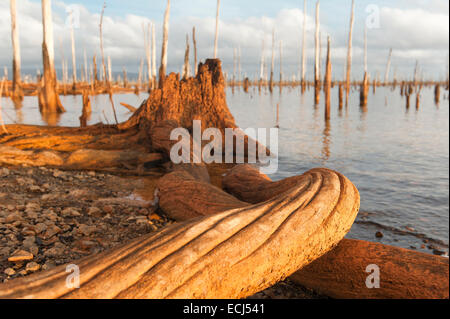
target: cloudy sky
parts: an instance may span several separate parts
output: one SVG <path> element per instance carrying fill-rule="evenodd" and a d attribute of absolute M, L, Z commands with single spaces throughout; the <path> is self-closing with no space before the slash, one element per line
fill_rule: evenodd
<path fill-rule="evenodd" d="M 449 2 L 445 0 L 356 0 L 353 49 L 354 77 L 360 77 L 363 65 L 364 29 L 368 25 L 369 72 L 374 76 L 379 72 L 383 77 L 389 49 L 393 49 L 392 69 L 391 78 L 394 71 L 400 76 L 411 76 L 417 59 L 425 77 L 444 78 L 447 72 L 449 45 Z M 253 78 L 258 72 L 263 39 L 265 39 L 267 63 L 270 63 L 271 32 L 275 27 L 277 48 L 281 39 L 283 46 L 283 70 L 286 77 L 299 73 L 299 67 L 303 20 L 303 0 L 221 0 L 219 47 L 219 57 L 223 60 L 225 69 L 231 73 L 233 68 L 233 52 L 236 47 L 241 49 L 242 72 Z M 125 66 L 129 72 L 136 72 L 141 58 L 145 58 L 142 24 L 151 21 L 156 24 L 158 62 L 160 52 L 161 24 L 166 4 L 166 0 L 107 0 L 103 29 L 105 54 L 111 56 L 114 71 L 120 71 Z M 183 62 L 186 32 L 191 37 L 192 26 L 196 26 L 197 34 L 198 57 L 202 59 L 213 56 L 216 0 L 171 0 L 168 71 L 180 71 Z M 90 60 L 94 54 L 99 55 L 99 32 L 98 27 L 103 0 L 58 1 L 52 0 L 56 65 L 60 65 L 62 51 L 67 60 L 71 57 L 68 11 L 73 7 L 79 17 L 79 26 L 74 30 L 77 50 L 77 60 L 81 65 L 85 49 Z M 320 5 L 320 15 L 322 35 L 324 46 L 328 34 L 332 40 L 333 77 L 342 78 L 345 61 L 351 4 L 351 0 L 321 0 Z M 42 33 L 40 0 L 17 0 L 19 27 L 23 69 L 33 73 L 41 64 Z M 10 27 L 9 0 L 0 0 L 0 66 L 10 66 L 12 57 Z M 312 66 L 314 51 L 314 21 L 316 0 L 307 0 L 307 35 L 308 75 L 312 77 Z M 276 62 L 278 70 L 278 48 Z"/>

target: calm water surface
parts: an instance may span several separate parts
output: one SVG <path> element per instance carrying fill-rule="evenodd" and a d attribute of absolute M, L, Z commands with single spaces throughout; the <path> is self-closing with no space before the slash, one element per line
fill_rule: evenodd
<path fill-rule="evenodd" d="M 380 242 L 430 252 L 434 246 L 448 253 L 449 233 L 449 110 L 448 91 L 443 92 L 439 107 L 434 104 L 433 89 L 423 89 L 420 109 L 416 110 L 415 96 L 411 96 L 411 106 L 408 110 L 398 90 L 378 88 L 375 95 L 371 94 L 368 107 L 364 110 L 359 107 L 359 92 L 353 92 L 348 106 L 339 111 L 337 104 L 337 89 L 333 89 L 331 119 L 327 124 L 324 120 L 324 104 L 314 106 L 312 89 L 301 96 L 299 89 L 284 89 L 281 96 L 277 89 L 273 95 L 252 88 L 249 94 L 236 90 L 227 89 L 227 102 L 239 126 L 243 128 L 274 127 L 276 123 L 276 105 L 280 104 L 279 137 L 279 171 L 270 177 L 275 180 L 302 173 L 314 167 L 327 167 L 343 173 L 357 186 L 361 195 L 361 211 L 348 237 Z M 7 99 L 2 99 L 3 117 L 6 123 L 18 122 L 36 124 L 78 126 L 81 112 L 81 96 L 67 96 L 61 98 L 68 111 L 58 118 L 41 119 L 35 97 L 26 97 L 19 110 Z M 88 123 L 114 122 L 108 96 L 97 96 L 92 99 L 93 113 Z M 114 98 L 119 119 L 124 120 L 132 114 L 118 103 L 125 102 L 137 107 L 148 95 L 118 94 Z M 375 238 L 376 231 L 381 231 L 385 236 L 381 239 Z"/>

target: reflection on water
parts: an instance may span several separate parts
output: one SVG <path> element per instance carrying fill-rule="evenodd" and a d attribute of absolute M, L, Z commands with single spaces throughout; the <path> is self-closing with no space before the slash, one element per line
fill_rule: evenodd
<path fill-rule="evenodd" d="M 314 89 L 307 90 L 303 96 L 298 88 L 284 88 L 281 97 L 277 89 L 271 96 L 266 89 L 250 88 L 248 95 L 238 88 L 227 88 L 227 103 L 239 126 L 243 128 L 272 128 L 276 125 L 277 107 L 279 103 L 279 171 L 270 178 L 277 180 L 302 173 L 312 168 L 324 166 L 342 172 L 358 187 L 361 195 L 361 212 L 358 217 L 358 222 L 351 230 L 350 237 L 382 242 L 425 251 L 430 251 L 422 240 L 424 236 L 433 239 L 448 247 L 449 227 L 449 98 L 441 99 L 439 108 L 434 102 L 434 89 L 422 88 L 420 109 L 406 109 L 406 98 L 400 96 L 400 89 L 377 88 L 375 95 L 370 91 L 367 107 L 361 108 L 359 104 L 359 91 L 353 90 L 348 107 L 338 108 L 338 86 L 332 90 L 331 119 L 324 121 L 324 104 L 314 105 Z M 55 117 L 42 118 L 39 113 L 36 97 L 25 97 L 21 107 L 15 105 L 8 99 L 2 99 L 3 117 L 6 123 L 18 123 L 78 126 L 82 108 L 82 96 L 62 96 L 61 100 L 68 112 Z M 115 123 L 108 95 L 91 97 L 92 111 L 88 124 L 102 123 Z M 138 107 L 148 95 L 118 94 L 113 97 L 119 122 L 125 120 L 132 114 L 120 104 L 120 101 Z M 381 239 L 376 239 L 374 233 L 381 228 L 385 236 Z M 443 90 L 442 96 L 448 97 L 448 92 Z M 416 102 L 412 94 L 410 104 Z"/>
<path fill-rule="evenodd" d="M 41 125 L 49 125 L 54 126 L 58 125 L 75 127 L 80 126 L 80 117 L 82 113 L 83 104 L 81 95 L 75 96 L 72 95 L 60 96 L 61 101 L 67 112 L 60 114 L 40 114 L 36 96 L 28 96 L 20 103 L 14 103 L 8 98 L 2 98 L 3 113 L 6 124 L 15 123 L 21 123 Z M 87 125 L 99 123 L 115 123 L 113 111 L 108 95 L 90 96 L 92 109 L 91 114 L 87 116 L 86 121 Z M 124 102 L 133 106 L 138 107 L 147 97 L 148 93 L 143 93 L 138 96 L 133 94 L 117 94 L 113 96 L 113 99 L 118 119 L 122 121 L 128 118 L 131 114 L 129 110 L 120 105 L 120 102 Z"/>
<path fill-rule="evenodd" d="M 61 114 L 62 113 L 52 112 L 41 112 L 41 116 L 46 125 L 51 126 L 56 126 L 60 124 Z"/>
<path fill-rule="evenodd" d="M 322 159 L 324 164 L 327 162 L 330 156 L 330 122 L 329 120 L 325 120 L 325 126 L 323 132 L 323 139 Z"/>

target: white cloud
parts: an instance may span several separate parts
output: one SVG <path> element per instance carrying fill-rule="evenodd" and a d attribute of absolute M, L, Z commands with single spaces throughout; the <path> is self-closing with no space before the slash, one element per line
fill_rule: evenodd
<path fill-rule="evenodd" d="M 374 74 L 378 69 L 382 74 L 390 46 L 394 49 L 393 67 L 407 75 L 413 69 L 415 59 L 419 60 L 423 68 L 433 74 L 442 75 L 446 73 L 445 61 L 448 53 L 449 20 L 448 11 L 441 11 L 445 4 L 440 0 L 427 0 L 426 5 L 420 0 L 414 0 L 415 7 L 407 9 L 385 7 L 381 8 L 381 29 L 369 31 L 369 55 L 370 69 Z M 282 9 L 273 18 L 264 16 L 220 21 L 219 56 L 223 59 L 225 68 L 232 72 L 233 48 L 241 47 L 243 72 L 251 76 L 258 73 L 262 42 L 265 38 L 267 63 L 270 62 L 272 28 L 276 26 L 276 55 L 278 64 L 279 41 L 283 40 L 283 62 L 285 74 L 290 75 L 298 72 L 303 21 L 303 12 L 299 9 Z M 120 71 L 124 65 L 132 72 L 136 71 L 140 61 L 144 56 L 142 24 L 150 21 L 147 17 L 128 14 L 123 17 L 110 17 L 106 11 L 103 25 L 105 54 L 110 55 L 115 70 Z M 184 17 L 171 20 L 169 42 L 169 71 L 180 71 L 183 60 L 186 33 L 192 36 L 192 26 L 196 27 L 199 60 L 212 55 L 215 22 L 215 18 Z M 22 0 L 18 4 L 19 24 L 23 67 L 34 69 L 41 66 L 41 54 L 42 32 L 40 3 Z M 75 30 L 78 66 L 83 63 L 83 49 L 87 50 L 89 61 L 96 53 L 99 61 L 99 13 L 91 13 L 84 7 L 80 6 L 80 28 Z M 325 53 L 325 40 L 328 33 L 332 36 L 332 53 L 335 76 L 341 77 L 346 54 L 348 22 L 343 25 L 321 25 Z M 62 1 L 54 2 L 53 10 L 56 66 L 60 66 L 61 40 L 65 57 L 70 61 L 71 54 L 69 29 L 65 25 L 66 16 L 65 9 L 66 3 Z M 9 1 L 0 1 L 0 50 L 5 53 L 0 56 L 0 65 L 11 65 Z M 355 23 L 354 42 L 354 76 L 361 74 L 363 49 L 363 26 Z M 308 71 L 312 72 L 312 62 L 314 51 L 314 18 L 309 15 L 307 19 L 308 51 Z M 157 57 L 160 53 L 161 23 L 157 20 Z M 325 4 L 321 10 L 326 11 Z"/>

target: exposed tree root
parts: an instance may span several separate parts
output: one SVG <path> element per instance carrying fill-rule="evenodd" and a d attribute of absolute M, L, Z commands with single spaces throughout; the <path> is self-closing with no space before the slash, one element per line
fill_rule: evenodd
<path fill-rule="evenodd" d="M 322 294 L 335 298 L 394 298 L 398 299 L 423 298 L 449 298 L 449 265 L 448 258 L 440 257 L 401 248 L 363 241 L 344 239 L 334 250 L 294 274 L 290 279 L 306 287 L 313 289 Z M 260 174 L 258 170 L 248 165 L 240 165 L 233 168 L 228 175 L 224 177 L 222 183 L 229 192 L 245 202 L 256 203 L 266 201 L 285 192 L 296 184 L 301 183 L 301 177 L 293 177 L 277 182 L 272 182 L 267 176 Z M 380 288 L 369 289 L 366 284 L 366 280 L 373 270 L 368 273 L 365 268 L 370 265 L 375 265 L 379 267 L 380 273 Z"/>
<path fill-rule="evenodd" d="M 355 187 L 342 175 L 326 169 L 317 169 L 304 174 L 301 183 L 284 194 L 264 203 L 230 210 L 172 225 L 156 234 L 148 235 L 104 253 L 86 258 L 76 263 L 80 268 L 80 288 L 68 288 L 66 281 L 67 274 L 65 266 L 0 285 L 0 298 L 240 298 L 248 296 L 271 286 L 322 255 L 336 245 L 350 228 L 359 209 L 359 195 Z M 193 196 L 184 200 L 198 203 L 206 199 Z M 196 189 L 185 183 L 180 189 L 191 190 L 196 194 Z M 177 183 L 177 175 L 167 177 Z M 207 201 L 215 202 L 205 192 Z"/>
<path fill-rule="evenodd" d="M 65 169 L 91 170 L 124 166 L 138 166 L 145 163 L 160 163 L 163 159 L 162 155 L 158 153 L 143 153 L 135 150 L 115 151 L 81 149 L 73 152 L 39 151 L 31 150 L 29 151 L 7 146 L 0 146 L 0 164 L 21 165 L 25 164 L 29 166 L 47 166 Z"/>

